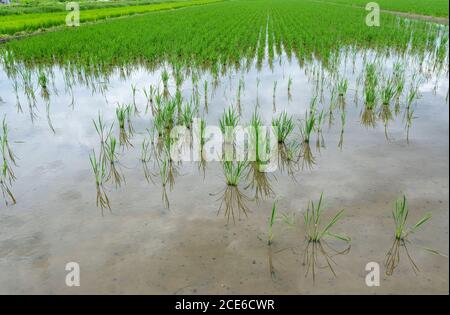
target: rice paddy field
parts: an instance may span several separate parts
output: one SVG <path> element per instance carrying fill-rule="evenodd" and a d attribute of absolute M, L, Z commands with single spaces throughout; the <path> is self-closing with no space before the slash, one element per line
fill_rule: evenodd
<path fill-rule="evenodd" d="M 400 12 L 448 19 L 448 1 L 378 1 L 381 9 L 379 26 L 367 26 L 364 0 L 189 0 L 152 2 L 81 2 L 80 27 L 67 27 L 61 2 L 22 4 L 0 7 L 0 33 L 6 40 L 0 44 L 0 166 L 0 294 L 449 294 L 449 200 L 449 29 L 447 24 L 395 13 Z M 68 262 L 77 262 L 81 271 L 81 285 L 69 286 L 65 283 Z M 372 265 L 379 266 L 379 285 L 371 285 L 366 279 Z"/>

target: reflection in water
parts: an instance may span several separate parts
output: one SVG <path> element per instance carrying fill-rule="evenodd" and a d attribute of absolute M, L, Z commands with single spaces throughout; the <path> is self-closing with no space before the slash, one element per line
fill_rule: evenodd
<path fill-rule="evenodd" d="M 96 188 L 96 201 L 97 207 L 101 208 L 102 215 L 103 215 L 103 211 L 106 207 L 111 211 L 110 203 L 104 187 L 104 183 L 106 179 L 107 175 L 106 164 L 104 161 L 104 156 L 101 152 L 98 158 L 96 154 L 94 149 L 92 152 L 89 156 L 90 161 L 93 173 L 95 178 Z"/>
<path fill-rule="evenodd" d="M 247 196 L 240 190 L 238 186 L 227 185 L 223 192 L 218 200 L 222 200 L 221 201 L 217 215 L 224 210 L 224 215 L 227 219 L 227 223 L 228 225 L 231 216 L 233 220 L 233 223 L 235 223 L 235 216 L 236 212 L 239 221 L 241 218 L 241 212 L 247 217 L 249 212 L 251 212 L 247 204 L 251 199 Z"/>
<path fill-rule="evenodd" d="M 416 274 L 420 271 L 418 267 L 415 263 L 410 254 L 407 247 L 407 242 L 404 240 L 396 238 L 393 243 L 391 247 L 386 255 L 384 263 L 386 270 L 386 275 L 392 275 L 394 271 L 398 266 L 400 262 L 400 252 L 402 248 L 405 250 L 406 256 L 411 264 L 413 270 Z"/>
<path fill-rule="evenodd" d="M 299 144 L 293 141 L 286 144 L 284 143 L 278 143 L 278 168 L 281 174 L 285 172 L 295 180 L 295 173 L 300 171 L 300 155 L 301 153 Z"/>
<path fill-rule="evenodd" d="M 339 251 L 330 246 L 326 241 L 322 240 L 319 241 L 307 241 L 306 247 L 304 251 L 304 257 L 303 264 L 306 268 L 305 277 L 312 276 L 313 282 L 315 282 L 316 273 L 318 270 L 329 269 L 336 278 L 336 273 L 333 267 L 335 265 L 337 265 L 333 258 L 336 256 L 349 254 L 351 247 L 350 243 L 343 251 Z"/>
<path fill-rule="evenodd" d="M 8 126 L 6 120 L 6 115 L 5 115 L 2 122 L 2 133 L 0 136 L 0 146 L 2 162 L 2 166 L 0 176 L 0 187 L 2 191 L 2 195 L 5 203 L 8 207 L 10 201 L 13 205 L 17 202 L 12 192 L 11 188 L 12 184 L 16 179 L 15 172 L 14 174 L 13 166 L 17 166 L 16 157 L 10 146 L 8 138 Z"/>
<path fill-rule="evenodd" d="M 261 163 L 255 161 L 250 163 L 249 162 L 249 167 L 245 179 L 249 184 L 244 188 L 246 189 L 250 188 L 250 189 L 255 191 L 254 195 L 254 199 L 257 201 L 261 199 L 266 199 L 266 198 L 274 195 L 274 191 L 271 183 L 272 179 L 276 179 L 275 175 L 262 171 L 261 170 Z"/>

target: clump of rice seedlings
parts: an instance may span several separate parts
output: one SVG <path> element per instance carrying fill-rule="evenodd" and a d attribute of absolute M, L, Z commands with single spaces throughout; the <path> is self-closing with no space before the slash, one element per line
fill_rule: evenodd
<path fill-rule="evenodd" d="M 322 129 L 323 123 L 325 119 L 325 114 L 324 110 L 322 110 L 318 113 L 316 121 L 316 128 L 315 126 L 317 137 L 316 144 L 316 148 L 320 153 L 321 148 L 325 148 L 325 143 L 323 135 L 323 131 Z"/>
<path fill-rule="evenodd" d="M 148 164 L 151 158 L 150 148 L 151 142 L 146 138 L 145 137 L 141 145 L 141 155 L 140 160 L 142 164 L 144 172 L 144 175 L 148 183 L 152 182 L 153 183 L 152 174 L 148 166 Z"/>
<path fill-rule="evenodd" d="M 302 164 L 302 168 L 306 166 L 311 169 L 315 162 L 314 156 L 313 156 L 310 144 L 311 135 L 314 130 L 316 119 L 314 112 L 313 112 L 308 115 L 308 112 L 306 112 L 304 121 L 302 121 L 300 125 L 301 141 L 301 147 L 302 151 L 301 155 L 303 160 Z"/>
<path fill-rule="evenodd" d="M 2 162 L 2 166 L 0 176 L 0 187 L 2 191 L 3 198 L 7 207 L 9 204 L 9 200 L 12 204 L 16 204 L 16 200 L 12 192 L 12 184 L 16 179 L 13 168 L 12 169 L 13 165 L 17 165 L 16 162 L 16 158 L 9 144 L 8 137 L 8 127 L 6 121 L 6 116 L 4 116 L 2 124 L 2 133 L 0 136 L 0 146 Z"/>
<path fill-rule="evenodd" d="M 131 146 L 132 146 L 131 142 L 130 141 L 130 136 L 132 136 L 134 130 L 133 129 L 131 122 L 131 114 L 133 109 L 132 105 L 120 105 L 120 103 L 116 109 L 116 116 L 118 121 L 120 132 L 119 137 L 119 141 L 120 145 Z M 126 124 L 128 127 L 128 132 L 125 128 Z"/>
<path fill-rule="evenodd" d="M 299 165 L 298 160 L 299 162 L 301 152 L 300 151 L 300 144 L 292 140 L 291 142 L 279 144 L 278 149 L 278 168 L 282 174 L 285 172 L 295 180 L 295 174 L 299 169 Z"/>
<path fill-rule="evenodd" d="M 131 86 L 132 92 L 132 100 L 133 110 L 134 114 L 138 114 L 139 112 L 138 107 L 137 109 L 136 99 L 136 95 L 137 89 L 136 85 L 132 84 Z"/>
<path fill-rule="evenodd" d="M 41 97 L 48 102 L 50 95 L 48 88 L 48 81 L 47 77 L 45 73 L 41 71 L 38 76 L 38 83 L 41 88 Z"/>
<path fill-rule="evenodd" d="M 182 120 L 185 127 L 186 125 L 186 128 L 191 129 L 192 127 L 192 123 L 194 118 L 197 113 L 197 109 L 193 107 L 191 103 L 189 102 L 184 105 L 182 112 Z"/>
<path fill-rule="evenodd" d="M 177 108 L 177 99 L 170 99 L 172 100 L 162 101 L 157 104 L 154 120 L 155 127 L 158 132 L 158 136 L 161 137 L 169 134 L 175 123 L 175 116 Z"/>
<path fill-rule="evenodd" d="M 202 118 L 200 121 L 199 125 L 200 129 L 200 159 L 199 163 L 198 168 L 203 174 L 203 178 L 205 178 L 206 172 L 206 160 L 204 157 L 204 146 L 208 140 L 205 133 L 206 127 L 206 121 Z"/>
<path fill-rule="evenodd" d="M 166 69 L 164 69 L 161 74 L 161 78 L 163 85 L 163 95 L 166 99 L 169 95 L 168 83 L 169 79 L 169 74 Z"/>
<path fill-rule="evenodd" d="M 159 165 L 159 171 L 161 180 L 162 190 L 162 200 L 164 205 L 168 210 L 170 205 L 168 197 L 167 192 L 166 186 L 169 180 L 169 160 L 166 156 L 166 158 L 163 158 Z"/>
<path fill-rule="evenodd" d="M 377 96 L 376 95 L 376 91 L 375 86 L 371 85 L 365 87 L 365 105 L 361 118 L 361 123 L 365 126 L 374 128 L 376 125 L 375 109 Z"/>
<path fill-rule="evenodd" d="M 123 175 L 121 175 L 118 163 L 118 155 L 116 151 L 117 145 L 117 141 L 115 137 L 111 135 L 109 135 L 106 144 L 105 149 L 105 156 L 107 160 L 109 163 L 109 171 L 105 181 L 107 181 L 111 179 L 116 186 L 117 187 L 119 187 L 124 179 Z"/>
<path fill-rule="evenodd" d="M 227 129 L 233 130 L 238 125 L 239 121 L 239 115 L 237 111 L 231 106 L 224 110 L 224 111 L 219 121 L 220 129 L 225 136 Z"/>
<path fill-rule="evenodd" d="M 152 84 L 150 87 L 148 93 L 147 90 L 145 88 L 143 89 L 145 97 L 146 97 L 147 101 L 145 113 L 146 113 L 147 115 L 149 107 L 152 111 L 152 113 L 153 115 L 155 111 L 154 108 L 154 102 L 155 90 Z"/>
<path fill-rule="evenodd" d="M 238 187 L 239 183 L 244 177 L 244 173 L 248 166 L 248 162 L 244 161 L 223 161 L 222 164 L 226 182 L 226 187 L 221 197 L 221 202 L 218 210 L 218 214 L 224 209 L 224 216 L 227 217 L 228 224 L 231 216 L 235 224 L 235 212 L 237 211 L 240 220 L 240 213 L 243 212 L 247 217 L 249 210 L 246 204 L 250 199 L 242 193 Z"/>
<path fill-rule="evenodd" d="M 348 88 L 348 79 L 344 78 L 342 78 L 338 81 L 337 86 L 337 90 L 339 98 L 344 98 L 347 92 Z"/>
<path fill-rule="evenodd" d="M 311 272 L 314 282 L 316 269 L 320 269 L 329 268 L 335 277 L 336 275 L 333 266 L 334 263 L 333 256 L 347 254 L 350 249 L 350 244 L 344 251 L 338 251 L 332 248 L 325 240 L 326 236 L 349 243 L 352 240 L 347 236 L 334 233 L 329 230 L 341 219 L 344 210 L 339 211 L 323 228 L 322 225 L 322 219 L 324 210 L 322 205 L 323 201 L 323 192 L 316 206 L 313 201 L 309 202 L 307 210 L 304 213 L 304 221 L 306 232 L 306 241 L 307 245 L 305 250 L 304 263 L 306 269 L 305 278 Z M 329 254 L 330 249 L 333 253 L 333 255 Z M 323 262 L 319 261 L 321 256 Z"/>
<path fill-rule="evenodd" d="M 178 67 L 175 67 L 174 75 L 176 87 L 177 91 L 180 91 L 182 84 L 184 79 L 182 71 L 180 66 L 176 66 Z"/>
<path fill-rule="evenodd" d="M 255 190 L 254 198 L 257 202 L 258 200 L 267 198 L 273 195 L 274 193 L 271 182 L 271 177 L 267 172 L 261 171 L 262 166 L 260 162 L 254 161 L 249 164 L 250 166 L 246 175 L 246 181 L 250 183 L 244 188 L 247 189 Z"/>
<path fill-rule="evenodd" d="M 286 112 L 283 112 L 277 117 L 272 120 L 272 125 L 275 129 L 277 133 L 277 140 L 279 144 L 284 143 L 286 142 L 287 138 L 292 132 L 294 129 L 294 125 L 292 116 L 288 116 Z"/>
<path fill-rule="evenodd" d="M 95 179 L 97 195 L 96 200 L 97 207 L 100 207 L 103 215 L 103 211 L 106 207 L 111 211 L 109 200 L 103 185 L 107 177 L 107 172 L 105 164 L 103 161 L 104 157 L 103 158 L 101 153 L 98 158 L 96 155 L 95 150 L 93 150 L 89 157 L 92 169 Z"/>
<path fill-rule="evenodd" d="M 403 247 L 412 266 L 413 270 L 417 273 L 419 269 L 412 259 L 409 253 L 406 245 L 409 243 L 408 236 L 415 232 L 419 228 L 431 219 L 431 214 L 427 214 L 420 219 L 416 224 L 411 227 L 407 227 L 407 219 L 409 215 L 409 210 L 407 200 L 405 195 L 402 197 L 397 199 L 392 213 L 395 225 L 395 234 L 394 232 L 395 239 L 393 244 L 386 256 L 385 260 L 386 274 L 388 275 L 392 275 L 394 271 L 399 264 L 400 260 L 400 249 Z"/>
<path fill-rule="evenodd" d="M 248 166 L 248 162 L 244 161 L 239 161 L 235 162 L 231 161 L 223 161 L 222 164 L 225 177 L 227 186 L 237 186 L 239 182 L 242 178 L 244 174 L 245 169 L 246 170 Z"/>
<path fill-rule="evenodd" d="M 385 106 L 389 106 L 392 100 L 396 94 L 396 88 L 394 82 L 392 78 L 388 78 L 384 83 L 382 87 L 381 88 L 381 95 L 382 105 Z"/>

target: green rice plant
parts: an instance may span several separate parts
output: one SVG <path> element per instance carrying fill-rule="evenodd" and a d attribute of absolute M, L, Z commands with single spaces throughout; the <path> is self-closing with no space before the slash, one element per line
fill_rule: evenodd
<path fill-rule="evenodd" d="M 235 219 L 236 215 L 235 214 L 237 211 L 238 220 L 242 219 L 241 218 L 241 212 L 247 217 L 250 210 L 247 204 L 252 200 L 244 194 L 237 186 L 233 186 L 227 185 L 224 190 L 222 196 L 217 200 L 221 200 L 217 214 L 218 216 L 221 211 L 225 212 L 223 216 L 227 218 L 227 225 L 229 222 L 231 216 L 235 225 Z"/>
<path fill-rule="evenodd" d="M 245 170 L 248 168 L 248 162 L 244 161 L 223 161 L 222 164 L 225 177 L 227 186 L 237 186 L 240 180 L 243 178 Z"/>
<path fill-rule="evenodd" d="M 16 200 L 12 192 L 12 182 L 16 180 L 16 177 L 13 170 L 12 166 L 16 165 L 16 158 L 9 144 L 8 137 L 8 128 L 5 115 L 3 119 L 2 126 L 2 134 L 0 134 L 0 146 L 2 162 L 1 168 L 0 179 L 0 186 L 2 193 L 6 206 L 10 205 L 9 204 L 8 199 L 12 204 L 16 204 Z"/>
<path fill-rule="evenodd" d="M 314 112 L 308 115 L 306 111 L 304 120 L 300 122 L 300 127 L 301 141 L 302 153 L 301 155 L 303 159 L 302 169 L 305 165 L 310 169 L 315 164 L 315 160 L 310 145 L 311 135 L 314 130 L 316 122 L 316 118 Z"/>
<path fill-rule="evenodd" d="M 268 245 L 270 246 L 272 243 L 274 235 L 273 232 L 273 227 L 276 220 L 277 212 L 277 201 L 276 199 L 273 203 L 272 208 L 271 215 L 269 219 L 268 234 Z"/>
<path fill-rule="evenodd" d="M 166 69 L 164 69 L 161 74 L 161 78 L 163 85 L 163 95 L 166 99 L 169 95 L 168 83 L 169 79 L 169 74 Z"/>
<path fill-rule="evenodd" d="M 411 228 L 407 227 L 407 219 L 409 214 L 409 210 L 406 197 L 404 194 L 403 197 L 396 200 L 394 209 L 392 214 L 395 224 L 395 238 L 399 240 L 405 240 L 408 236 L 416 231 L 420 227 L 430 219 L 432 218 L 430 213 L 427 214 L 414 225 Z"/>
<path fill-rule="evenodd" d="M 227 129 L 231 129 L 232 130 L 238 126 L 239 122 L 239 115 L 237 111 L 231 106 L 224 110 L 224 111 L 219 121 L 221 131 L 225 136 Z"/>
<path fill-rule="evenodd" d="M 105 148 L 106 159 L 108 160 L 109 164 L 109 171 L 105 181 L 107 181 L 111 179 L 116 186 L 117 187 L 119 187 L 124 179 L 123 175 L 121 175 L 118 163 L 118 156 L 116 148 L 117 148 L 117 141 L 115 137 L 111 135 L 108 138 Z"/>
<path fill-rule="evenodd" d="M 416 273 L 420 270 L 413 260 L 407 248 L 407 243 L 409 243 L 408 236 L 413 233 L 431 219 L 431 214 L 429 213 L 425 215 L 411 227 L 407 227 L 407 221 L 409 214 L 409 210 L 407 200 L 405 195 L 404 195 L 396 200 L 392 214 L 395 225 L 395 230 L 394 234 L 395 238 L 392 246 L 386 255 L 385 259 L 386 275 L 392 275 L 394 271 L 400 263 L 400 251 L 403 247 L 415 273 Z M 437 251 L 429 250 L 431 252 L 440 254 Z"/>
<path fill-rule="evenodd" d="M 384 83 L 382 87 L 381 88 L 381 95 L 382 105 L 385 106 L 389 106 L 390 103 L 396 94 L 396 87 L 394 82 L 392 78 L 388 78 Z"/>
<path fill-rule="evenodd" d="M 150 145 L 151 145 L 150 141 L 146 138 L 145 137 L 141 145 L 141 155 L 140 160 L 143 167 L 144 175 L 148 183 L 153 182 L 151 183 L 155 183 L 153 180 L 153 175 L 149 168 L 148 163 L 150 162 L 151 156 L 150 149 L 151 151 Z"/>
<path fill-rule="evenodd" d="M 338 96 L 342 98 L 343 97 L 346 95 L 348 88 L 348 79 L 344 78 L 342 78 L 338 81 L 337 86 Z"/>
<path fill-rule="evenodd" d="M 151 84 L 148 93 L 147 90 L 145 88 L 143 89 L 145 97 L 146 97 L 147 101 L 145 113 L 147 114 L 150 107 L 153 115 L 155 113 L 154 104 L 155 89 L 154 88 Z"/>
<path fill-rule="evenodd" d="M 306 268 L 305 278 L 310 273 L 312 273 L 313 282 L 315 278 L 316 269 L 320 269 L 329 268 L 335 277 L 336 275 L 333 266 L 334 261 L 333 257 L 337 255 L 342 255 L 347 254 L 350 250 L 350 244 L 351 239 L 347 236 L 330 232 L 331 228 L 341 219 L 344 210 L 339 211 L 324 227 L 322 227 L 323 207 L 323 192 L 316 206 L 313 201 L 308 202 L 308 207 L 304 214 L 304 221 L 306 232 L 306 244 L 304 259 L 304 264 Z M 325 240 L 326 237 L 331 237 L 335 239 L 344 241 L 349 246 L 340 252 L 331 247 Z M 328 254 L 329 250 L 333 252 L 332 254 Z M 324 263 L 320 262 L 321 257 Z"/>
<path fill-rule="evenodd" d="M 290 141 L 292 142 L 282 143 L 278 145 L 278 168 L 282 174 L 286 171 L 289 176 L 296 182 L 295 174 L 299 169 L 299 161 L 301 152 L 301 148 L 299 143 L 295 141 Z"/>
<path fill-rule="evenodd" d="M 97 195 L 96 200 L 97 207 L 100 207 L 103 215 L 103 209 L 107 208 L 111 210 L 110 206 L 110 202 L 107 195 L 103 185 L 107 177 L 107 171 L 105 165 L 103 161 L 104 158 L 101 154 L 97 157 L 94 149 L 89 156 L 91 166 L 95 179 Z"/>
<path fill-rule="evenodd" d="M 406 138 L 407 142 L 409 145 L 409 141 L 410 129 L 412 125 L 413 119 L 415 118 L 414 113 L 414 109 L 409 107 L 407 107 L 405 113 L 405 120 Z"/>
<path fill-rule="evenodd" d="M 170 206 L 170 203 L 168 197 L 166 186 L 169 180 L 169 161 L 167 157 L 162 159 L 162 160 L 159 164 L 159 171 L 161 180 L 162 190 L 162 200 L 164 205 L 168 210 Z"/>
<path fill-rule="evenodd" d="M 42 71 L 41 71 L 38 76 L 38 83 L 41 88 L 41 96 L 44 100 L 48 101 L 50 96 L 48 88 L 48 80 L 46 74 Z"/>
<path fill-rule="evenodd" d="M 192 127 L 192 123 L 194 118 L 197 113 L 197 109 L 193 107 L 191 103 L 189 102 L 185 104 L 185 105 L 182 112 L 182 120 L 185 127 L 186 125 L 186 128 L 191 129 Z"/>
<path fill-rule="evenodd" d="M 128 105 L 121 105 L 119 104 L 116 109 L 116 116 L 118 121 L 119 127 L 119 141 L 120 145 L 128 147 L 129 146 L 133 147 L 131 141 L 130 143 L 130 138 L 132 130 L 130 117 L 132 111 L 132 107 Z M 128 131 L 124 128 L 128 122 Z"/>
<path fill-rule="evenodd" d="M 133 112 L 135 115 L 140 113 L 139 112 L 139 111 L 137 107 L 136 100 L 136 96 L 137 88 L 135 84 L 133 84 L 131 85 L 132 93 L 132 98 Z"/>
<path fill-rule="evenodd" d="M 288 116 L 286 112 L 283 112 L 277 117 L 272 120 L 272 125 L 275 129 L 277 133 L 277 137 L 278 143 L 285 143 L 287 139 L 287 137 L 291 134 L 295 127 L 294 124 L 292 116 Z"/>
<path fill-rule="evenodd" d="M 264 136 L 260 134 L 263 123 L 262 119 L 257 110 L 257 108 L 256 107 L 251 117 L 250 126 L 252 131 L 251 135 L 250 140 L 253 144 L 253 146 L 255 149 L 255 160 L 258 165 L 263 163 L 266 162 L 261 160 L 262 152 L 260 152 L 260 143 L 262 140 L 262 136 Z M 268 148 L 262 148 L 265 150 Z"/>
<path fill-rule="evenodd" d="M 316 121 L 316 128 L 315 126 L 317 137 L 316 144 L 316 148 L 320 153 L 321 148 L 325 148 L 325 143 L 323 135 L 323 131 L 322 127 L 325 120 L 325 115 L 326 115 L 323 109 L 318 113 Z"/>
<path fill-rule="evenodd" d="M 344 210 L 339 211 L 324 227 L 321 227 L 322 216 L 324 210 L 322 206 L 323 198 L 323 193 L 321 193 L 320 198 L 317 204 L 316 204 L 311 200 L 308 205 L 307 209 L 304 213 L 304 220 L 306 232 L 306 240 L 309 242 L 320 242 L 323 238 L 328 236 L 337 239 L 342 240 L 346 242 L 350 242 L 352 240 L 347 236 L 343 235 L 334 233 L 329 230 L 342 218 Z"/>

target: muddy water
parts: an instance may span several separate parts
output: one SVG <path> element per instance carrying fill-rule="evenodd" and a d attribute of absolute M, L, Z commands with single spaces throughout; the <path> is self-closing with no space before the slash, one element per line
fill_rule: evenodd
<path fill-rule="evenodd" d="M 74 294 L 88 293 L 191 294 L 294 294 L 327 293 L 337 294 L 430 293 L 448 293 L 449 259 L 424 251 L 425 247 L 448 253 L 449 235 L 449 169 L 448 106 L 446 99 L 448 84 L 444 74 L 432 75 L 420 86 L 422 97 L 414 103 L 415 112 L 408 143 L 401 113 L 388 126 L 389 142 L 380 121 L 374 129 L 361 126 L 361 90 L 355 98 L 357 77 L 363 67 L 363 58 L 358 54 L 354 67 L 350 59 L 342 60 L 339 69 L 349 80 L 349 90 L 346 96 L 346 122 L 342 150 L 338 146 L 341 130 L 340 115 L 337 109 L 333 125 L 324 124 L 325 147 L 318 152 L 313 145 L 316 166 L 295 173 L 295 178 L 279 171 L 267 175 L 274 193 L 259 200 L 246 203 L 252 212 L 235 223 L 229 222 L 218 212 L 225 183 L 221 165 L 216 162 L 208 163 L 204 175 L 195 163 L 183 163 L 172 190 L 167 188 L 170 210 L 163 205 L 160 182 L 147 183 L 139 160 L 141 142 L 150 126 L 151 114 L 144 114 L 146 101 L 141 89 L 160 82 L 161 71 L 134 70 L 125 80 L 117 73 L 108 77 L 108 90 L 103 93 L 93 92 L 81 83 L 72 87 L 75 103 L 71 106 L 71 94 L 65 90 L 60 69 L 54 68 L 56 94 L 51 87 L 50 116 L 55 132 L 49 127 L 44 100 L 37 96 L 37 118 L 31 123 L 25 96 L 19 88 L 23 112 L 18 114 L 11 80 L 0 70 L 0 112 L 6 115 L 10 131 L 9 138 L 12 147 L 19 159 L 15 172 L 17 178 L 12 187 L 18 204 L 6 207 L 2 201 L 0 212 L 0 293 L 51 293 Z M 216 124 L 224 108 L 236 101 L 239 79 L 246 83 L 241 93 L 242 119 L 247 122 L 259 97 L 259 112 L 267 123 L 277 114 L 285 110 L 299 120 L 308 109 L 315 83 L 311 78 L 312 65 L 302 67 L 281 55 L 271 68 L 265 63 L 260 71 L 253 65 L 250 69 L 233 71 L 220 78 L 219 84 L 213 91 L 211 75 L 206 74 L 199 79 L 200 111 L 209 124 Z M 136 102 L 141 114 L 132 118 L 136 133 L 132 139 L 134 147 L 120 151 L 120 164 L 127 183 L 116 189 L 112 184 L 106 185 L 112 211 L 102 213 L 95 203 L 96 189 L 88 158 L 92 148 L 98 149 L 99 140 L 92 123 L 100 110 L 107 124 L 114 122 L 116 103 L 132 102 L 131 83 L 137 86 Z M 352 236 L 351 248 L 344 253 L 333 256 L 335 277 L 329 268 L 316 269 L 314 282 L 305 262 L 306 248 L 302 215 L 309 199 L 317 200 L 323 191 L 327 205 L 326 219 L 345 207 L 345 216 L 332 230 Z M 410 238 L 409 252 L 420 271 L 415 274 L 405 252 L 401 252 L 400 263 L 392 276 L 385 276 L 383 262 L 393 240 L 392 204 L 403 192 L 408 196 L 411 225 L 429 211 L 433 219 Z M 267 225 L 274 197 L 279 197 L 278 210 L 295 218 L 295 226 L 289 226 L 280 221 L 275 224 L 273 246 L 267 247 Z M 65 264 L 72 261 L 78 262 L 81 269 L 81 287 L 65 286 Z M 378 262 L 381 267 L 381 287 L 368 287 L 365 283 L 367 262 Z M 328 238 L 325 253 L 329 255 L 348 249 L 345 243 Z M 182 87 L 183 96 L 188 99 L 192 93 L 192 81 L 187 77 Z M 203 80 L 209 81 L 208 112 L 204 109 Z M 330 97 L 327 86 L 319 109 L 328 109 Z M 239 190 L 249 197 L 254 197 L 255 191 L 243 183 Z M 389 72 L 394 58 L 383 61 L 385 71 Z M 289 77 L 293 78 L 290 101 L 287 94 Z M 277 84 L 274 109 L 273 88 L 275 80 Z M 414 61 L 409 60 L 410 70 L 415 72 Z M 319 252 L 318 256 L 323 266 L 323 253 Z M 171 78 L 170 89 L 174 91 L 174 83 Z"/>

